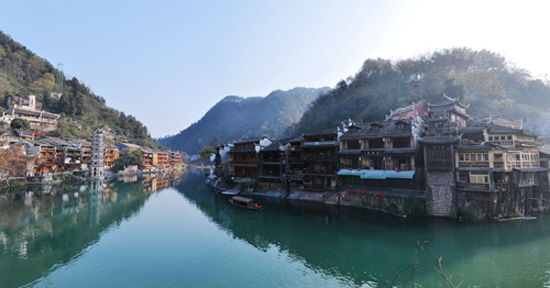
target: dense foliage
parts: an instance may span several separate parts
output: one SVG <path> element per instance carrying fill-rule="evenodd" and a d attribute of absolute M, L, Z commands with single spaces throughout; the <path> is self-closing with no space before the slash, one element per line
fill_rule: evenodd
<path fill-rule="evenodd" d="M 212 155 L 216 153 L 216 152 L 215 148 L 211 146 L 206 145 L 196 154 L 198 155 L 200 160 L 205 161 L 209 160 Z"/>
<path fill-rule="evenodd" d="M 277 90 L 264 97 L 253 97 L 245 98 L 234 96 L 227 96 L 210 109 L 200 120 L 176 135 L 160 139 L 159 142 L 173 149 L 184 151 L 194 154 L 217 137 L 226 142 L 263 135 L 274 138 L 281 137 L 289 124 L 298 121 L 304 112 L 308 104 L 321 94 L 328 91 L 328 88 L 313 89 L 309 88 L 295 88 L 288 91 Z"/>
<path fill-rule="evenodd" d="M 366 60 L 360 70 L 355 76 L 339 82 L 335 88 L 312 103 L 296 127 L 295 134 L 318 131 L 338 126 L 342 120 L 349 118 L 359 121 L 368 121 L 383 120 L 390 110 L 410 105 L 412 101 L 426 100 L 432 103 L 436 102 L 445 94 L 453 98 L 457 97 L 464 103 L 472 105 L 468 112 L 471 116 L 486 116 L 490 113 L 514 120 L 524 117 L 532 118 L 537 116 L 540 109 L 550 108 L 550 88 L 545 82 L 532 78 L 527 71 L 515 67 L 500 55 L 486 50 L 474 51 L 468 48 L 454 48 L 440 51 L 413 59 L 393 61 L 378 58 Z"/>
<path fill-rule="evenodd" d="M 144 161 L 144 153 L 140 150 L 134 150 L 129 153 L 124 153 L 120 154 L 120 157 L 115 160 L 114 165 L 115 170 L 119 171 L 123 170 L 127 167 L 137 165 L 141 169 Z"/>
<path fill-rule="evenodd" d="M 145 126 L 131 115 L 127 115 L 105 105 L 105 99 L 92 91 L 83 83 L 76 78 L 64 80 L 63 91 L 61 98 L 50 95 L 58 89 L 55 78 L 59 72 L 48 61 L 39 57 L 4 33 L 0 32 L 0 106 L 5 106 L 6 99 L 9 95 L 18 94 L 22 96 L 35 95 L 39 101 L 43 101 L 43 108 L 50 112 L 61 114 L 60 124 L 57 130 L 50 134 L 54 136 L 75 137 L 87 139 L 91 138 L 92 130 L 99 127 L 121 136 L 121 140 L 131 142 L 148 147 L 156 147 L 157 143 L 150 137 Z"/>

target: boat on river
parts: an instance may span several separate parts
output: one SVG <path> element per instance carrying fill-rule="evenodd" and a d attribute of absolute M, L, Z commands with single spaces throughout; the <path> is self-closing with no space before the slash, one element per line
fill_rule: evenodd
<path fill-rule="evenodd" d="M 241 196 L 235 196 L 230 199 L 229 200 L 230 203 L 238 207 L 251 210 L 258 210 L 262 208 L 262 206 L 257 204 L 258 203 L 254 203 L 252 199 L 243 197 Z"/>

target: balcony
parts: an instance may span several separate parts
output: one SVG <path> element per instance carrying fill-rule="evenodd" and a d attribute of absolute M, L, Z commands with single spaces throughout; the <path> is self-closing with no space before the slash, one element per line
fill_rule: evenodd
<path fill-rule="evenodd" d="M 490 167 L 490 165 L 489 161 L 459 161 L 459 167 Z"/>
<path fill-rule="evenodd" d="M 338 162 L 338 158 L 337 156 L 333 156 L 317 155 L 308 155 L 304 157 L 304 161 L 310 161 L 327 162 Z"/>

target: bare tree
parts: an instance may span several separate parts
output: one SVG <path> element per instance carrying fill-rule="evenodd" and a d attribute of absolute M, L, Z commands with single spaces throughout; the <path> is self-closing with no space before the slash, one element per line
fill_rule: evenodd
<path fill-rule="evenodd" d="M 0 178 L 7 178 L 8 190 L 10 186 L 9 181 L 10 177 L 26 176 L 27 168 L 27 164 L 29 157 L 26 156 L 11 149 L 4 150 L 0 150 Z"/>

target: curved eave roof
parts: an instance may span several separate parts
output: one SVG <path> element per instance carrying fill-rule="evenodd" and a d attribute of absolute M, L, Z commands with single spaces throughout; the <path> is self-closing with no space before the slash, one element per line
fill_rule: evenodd
<path fill-rule="evenodd" d="M 426 136 L 419 139 L 419 142 L 423 144 L 433 145 L 444 144 L 451 144 L 456 143 L 460 140 L 462 135 L 453 136 L 447 135 L 443 136 Z"/>

